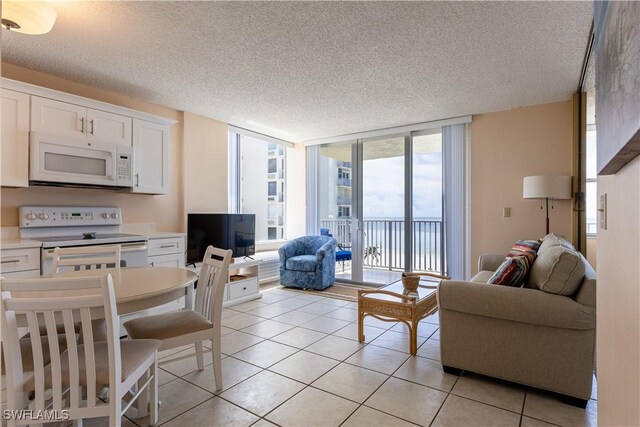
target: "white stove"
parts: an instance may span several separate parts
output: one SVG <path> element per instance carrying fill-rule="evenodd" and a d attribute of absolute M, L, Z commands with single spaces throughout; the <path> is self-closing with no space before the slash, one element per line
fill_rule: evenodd
<path fill-rule="evenodd" d="M 143 235 L 127 234 L 119 233 L 122 222 L 121 208 L 113 207 L 79 207 L 43 206 L 24 206 L 19 209 L 19 225 L 21 238 L 35 240 L 42 242 L 41 259 L 41 274 L 51 274 L 51 263 L 54 247 L 76 247 L 115 244 L 121 244 L 122 267 L 143 266 L 148 266 L 148 237 Z"/>

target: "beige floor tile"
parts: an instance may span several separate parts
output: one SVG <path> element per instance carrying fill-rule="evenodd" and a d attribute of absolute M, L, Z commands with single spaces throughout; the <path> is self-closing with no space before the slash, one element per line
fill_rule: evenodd
<path fill-rule="evenodd" d="M 548 423 L 543 421 L 524 416 L 522 416 L 520 427 L 552 427 L 556 425 L 554 424 Z"/>
<path fill-rule="evenodd" d="M 453 395 L 449 395 L 436 417 L 431 426 L 436 427 L 453 426 L 451 427 L 466 426 L 476 426 L 480 427 L 491 426 L 509 426 L 518 427 L 520 420 L 519 414 Z"/>
<path fill-rule="evenodd" d="M 274 337 L 270 340 L 299 348 L 304 348 L 321 339 L 328 335 L 326 334 L 308 329 L 297 327 Z"/>
<path fill-rule="evenodd" d="M 326 314 L 325 313 L 325 317 L 329 317 L 350 322 L 357 322 L 358 314 L 357 310 L 347 309 L 349 308 L 340 307 Z"/>
<path fill-rule="evenodd" d="M 264 319 L 260 317 L 254 316 L 244 313 L 238 313 L 238 314 L 227 319 L 222 318 L 222 325 L 232 329 L 239 330 L 256 323 L 263 321 Z"/>
<path fill-rule="evenodd" d="M 364 324 L 368 326 L 372 326 L 387 330 L 394 326 L 397 322 L 388 322 L 377 319 L 371 316 L 368 316 L 364 318 Z"/>
<path fill-rule="evenodd" d="M 418 337 L 429 338 L 438 330 L 439 326 L 426 322 L 424 320 L 418 323 L 418 334 L 417 332 Z M 390 329 L 390 330 L 401 333 L 405 334 L 409 334 L 409 328 L 404 324 L 399 322 Z"/>
<path fill-rule="evenodd" d="M 250 427 L 279 427 L 263 418 L 257 422 Z"/>
<path fill-rule="evenodd" d="M 276 306 L 274 303 L 270 305 L 266 305 L 262 307 L 257 308 L 247 312 L 247 314 L 269 319 L 283 314 L 292 311 L 292 309 L 281 307 Z"/>
<path fill-rule="evenodd" d="M 289 312 L 273 318 L 272 320 L 289 324 L 296 326 L 300 325 L 318 317 L 318 316 L 308 313 L 301 312 L 296 310 Z"/>
<path fill-rule="evenodd" d="M 327 427 L 338 426 L 351 415 L 359 405 L 349 401 L 310 387 L 304 390 L 267 415 L 266 419 L 271 421 L 283 427 L 295 427 L 304 426 Z"/>
<path fill-rule="evenodd" d="M 418 348 L 417 355 L 419 356 L 428 358 L 434 360 L 440 361 L 440 341 L 431 339 L 429 339 Z"/>
<path fill-rule="evenodd" d="M 231 356 L 222 360 L 221 364 L 223 380 L 223 391 L 228 389 L 263 370 L 246 362 L 235 359 Z M 215 392 L 215 379 L 213 373 L 212 367 L 209 367 L 203 371 L 197 371 L 187 374 L 181 378 L 204 389 L 213 393 Z"/>
<path fill-rule="evenodd" d="M 264 340 L 259 337 L 241 332 L 237 331 L 230 334 L 226 335 L 221 338 L 221 349 L 222 353 L 230 355 L 242 350 L 250 346 L 258 343 Z"/>
<path fill-rule="evenodd" d="M 312 386 L 362 404 L 388 377 L 387 375 L 344 363 L 342 363 L 315 381 Z"/>
<path fill-rule="evenodd" d="M 101 417 L 99 418 L 91 418 L 83 420 L 83 426 L 88 427 L 109 427 L 109 417 Z M 125 417 L 121 418 L 121 427 L 138 427 L 135 423 Z M 6 425 L 4 418 L 2 425 Z M 54 426 L 57 424 L 46 424 Z M 63 425 L 67 424 L 61 423 Z"/>
<path fill-rule="evenodd" d="M 290 346 L 271 341 L 264 341 L 260 343 L 234 354 L 234 357 L 244 361 L 263 368 L 267 368 L 298 351 L 298 349 Z"/>
<path fill-rule="evenodd" d="M 262 297 L 259 302 L 270 304 L 288 299 L 289 297 L 285 295 L 276 294 L 270 291 L 266 291 L 268 292 L 262 292 Z"/>
<path fill-rule="evenodd" d="M 439 341 L 440 339 L 440 331 L 439 329 L 432 335 L 431 335 L 430 339 L 437 340 Z"/>
<path fill-rule="evenodd" d="M 385 348 L 367 345 L 347 359 L 346 362 L 355 365 L 390 375 L 409 358 L 408 354 Z"/>
<path fill-rule="evenodd" d="M 219 395 L 229 401 L 258 415 L 263 416 L 278 406 L 305 387 L 303 384 L 268 371 L 263 371 L 244 381 Z"/>
<path fill-rule="evenodd" d="M 193 348 L 193 344 L 190 344 L 182 346 L 176 348 L 160 351 L 158 353 L 158 360 L 161 361 L 165 359 L 170 358 L 170 356 L 174 355 L 182 351 L 186 350 L 190 348 Z"/>
<path fill-rule="evenodd" d="M 178 378 L 178 377 L 160 368 L 158 371 L 158 386 L 161 386 L 165 384 Z"/>
<path fill-rule="evenodd" d="M 322 356 L 302 350 L 270 367 L 269 370 L 273 371 L 280 374 L 304 383 L 309 384 L 324 374 L 338 364 L 338 361 Z"/>
<path fill-rule="evenodd" d="M 187 411 L 212 397 L 212 394 L 188 382 L 181 379 L 177 379 L 158 388 L 158 392 L 159 400 L 163 403 L 159 409 L 159 415 L 158 424 L 161 424 Z M 125 415 L 134 420 L 137 425 L 148 425 L 149 417 L 137 418 L 135 415 L 135 408 L 130 408 Z"/>
<path fill-rule="evenodd" d="M 295 294 L 294 299 L 305 301 L 316 302 L 320 301 L 324 301 L 327 299 L 322 295 L 321 294 L 317 295 L 313 294 L 318 291 L 308 290 L 310 291 L 305 291 L 305 293 L 301 293 L 299 292 Z"/>
<path fill-rule="evenodd" d="M 265 321 L 249 326 L 241 331 L 244 332 L 261 337 L 267 339 L 286 331 L 293 328 L 295 326 L 288 324 L 274 321 L 270 320 L 265 320 Z"/>
<path fill-rule="evenodd" d="M 429 359 L 418 357 L 410 357 L 393 375 L 393 376 L 434 388 L 447 392 L 451 391 L 458 377 L 444 372 L 440 363 Z"/>
<path fill-rule="evenodd" d="M 217 397 L 214 397 L 163 425 L 169 427 L 182 427 L 187 426 L 191 427 L 220 426 L 238 427 L 249 426 L 260 418 L 240 408 Z"/>
<path fill-rule="evenodd" d="M 221 336 L 227 335 L 236 331 L 230 328 L 224 327 L 226 326 L 221 326 Z"/>
<path fill-rule="evenodd" d="M 472 374 L 464 373 L 457 381 L 452 391 L 453 394 L 475 400 L 515 412 L 521 413 L 523 405 L 525 393 L 525 389 L 520 386 L 493 379 L 488 377 Z"/>
<path fill-rule="evenodd" d="M 347 419 L 342 425 L 342 427 L 411 427 L 415 425 L 400 419 L 384 413 L 362 405 L 358 410 Z"/>
<path fill-rule="evenodd" d="M 336 309 L 336 307 L 332 305 L 326 304 L 322 302 L 315 302 L 300 308 L 297 310 L 304 312 L 321 316 L 326 314 Z"/>
<path fill-rule="evenodd" d="M 439 325 L 439 316 L 438 312 L 437 312 L 430 315 L 423 319 L 424 322 L 431 323 L 437 325 Z"/>
<path fill-rule="evenodd" d="M 303 300 L 295 298 L 291 298 L 293 299 L 289 299 L 277 302 L 271 305 L 286 309 L 293 310 L 312 304 L 314 302 L 307 300 Z"/>
<path fill-rule="evenodd" d="M 423 386 L 398 379 L 392 377 L 365 402 L 365 405 L 418 424 L 423 425 L 428 425 L 433 419 L 447 396 L 445 393 Z"/>
<path fill-rule="evenodd" d="M 322 302 L 326 304 L 332 305 L 336 307 L 343 307 L 347 305 L 350 301 L 338 299 L 336 298 L 325 298 Z"/>
<path fill-rule="evenodd" d="M 334 336 L 338 336 L 352 340 L 358 341 L 358 328 L 357 323 L 350 323 L 350 324 L 339 330 L 333 333 Z M 365 325 L 364 328 L 365 342 L 370 342 L 386 331 L 383 329 Z"/>
<path fill-rule="evenodd" d="M 333 335 L 329 335 L 306 348 L 305 350 L 338 360 L 342 361 L 349 357 L 364 346 L 366 344 Z"/>
<path fill-rule="evenodd" d="M 222 319 L 228 319 L 230 318 L 238 315 L 242 313 L 241 312 L 233 310 L 229 308 L 224 308 L 222 311 L 222 316 L 221 314 Z"/>
<path fill-rule="evenodd" d="M 374 345 L 408 353 L 410 352 L 410 335 L 398 332 L 392 330 L 388 330 L 375 339 L 376 340 L 371 341 L 371 345 Z M 417 345 L 419 346 L 423 344 L 427 339 L 422 337 L 417 337 Z"/>
<path fill-rule="evenodd" d="M 235 305 L 231 307 L 234 311 L 245 312 L 247 312 L 258 308 L 267 306 L 268 304 L 269 303 L 261 302 L 261 300 L 253 300 L 247 302 Z"/>
<path fill-rule="evenodd" d="M 535 391 L 528 391 L 525 398 L 524 410 L 523 415 L 528 416 L 554 424 L 565 426 L 597 426 L 597 402 L 594 400 L 590 400 L 586 408 L 584 409 L 562 403 L 557 396 Z"/>
<path fill-rule="evenodd" d="M 324 317 L 320 317 L 315 319 L 301 325 L 304 328 L 310 329 L 329 334 L 337 331 L 345 326 L 349 325 L 349 322 L 337 319 L 330 318 Z"/>
<path fill-rule="evenodd" d="M 197 361 L 194 355 L 193 357 L 186 358 L 175 362 L 172 362 L 161 365 L 162 369 L 170 373 L 179 377 L 191 372 L 197 370 Z M 192 344 L 191 348 L 175 354 L 162 360 L 165 362 L 173 357 L 179 357 L 194 354 L 195 350 L 194 346 Z M 208 352 L 203 355 L 203 361 L 206 369 L 208 369 L 207 367 L 212 364 L 212 353 Z"/>

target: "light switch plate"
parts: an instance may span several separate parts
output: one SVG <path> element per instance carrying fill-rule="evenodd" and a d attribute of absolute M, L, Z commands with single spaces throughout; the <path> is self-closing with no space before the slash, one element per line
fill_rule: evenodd
<path fill-rule="evenodd" d="M 503 210 L 503 217 L 507 218 L 511 216 L 511 208 L 509 207 L 504 207 Z"/>
<path fill-rule="evenodd" d="M 607 229 L 607 194 L 602 194 L 600 197 L 600 201 L 598 210 L 599 212 L 599 225 L 600 229 L 605 230 Z"/>

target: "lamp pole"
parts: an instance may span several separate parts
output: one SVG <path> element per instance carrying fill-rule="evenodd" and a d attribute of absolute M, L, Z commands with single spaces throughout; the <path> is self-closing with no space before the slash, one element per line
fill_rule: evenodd
<path fill-rule="evenodd" d="M 545 198 L 546 210 L 546 234 L 549 234 L 550 225 L 549 212 L 549 197 Z"/>

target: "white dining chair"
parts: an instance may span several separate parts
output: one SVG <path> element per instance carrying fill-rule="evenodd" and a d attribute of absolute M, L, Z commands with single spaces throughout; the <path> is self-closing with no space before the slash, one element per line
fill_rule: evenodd
<path fill-rule="evenodd" d="M 157 374 L 157 350 L 162 343 L 157 340 L 120 340 L 118 336 L 119 325 L 112 279 L 109 274 L 98 276 L 70 278 L 2 279 L 0 283 L 1 294 L 0 315 L 7 370 L 6 375 L 7 411 L 31 410 L 22 414 L 37 414 L 41 411 L 62 415 L 65 410 L 69 420 L 81 420 L 86 418 L 109 417 L 109 426 L 120 426 L 122 415 L 138 399 L 139 416 L 146 416 L 150 393 L 150 425 L 156 424 L 158 415 Z M 33 375 L 24 375 L 18 331 L 26 325 L 31 341 L 34 369 Z M 107 326 L 107 341 L 94 341 L 91 321 L 97 317 L 103 317 Z M 62 351 L 57 340 L 56 328 L 63 326 L 67 349 Z M 8 419 L 8 427 L 35 424 L 31 419 Z M 109 400 L 105 402 L 97 398 L 97 392 L 103 387 L 109 387 Z M 84 339 L 81 345 L 76 340 L 76 326 L 79 322 Z M 48 346 L 43 346 L 40 330 L 43 325 L 47 331 Z M 133 397 L 123 406 L 123 398 L 131 393 Z M 51 363 L 45 365 L 45 352 Z M 31 391 L 34 396 L 32 401 L 28 398 Z"/>
<path fill-rule="evenodd" d="M 121 245 L 99 245 L 95 246 L 64 248 L 56 247 L 53 254 L 53 261 L 52 268 L 53 274 L 55 274 L 67 271 L 91 270 L 109 268 L 119 268 L 121 264 Z"/>
<path fill-rule="evenodd" d="M 196 356 L 198 370 L 202 371 L 204 367 L 203 354 L 211 351 L 213 358 L 213 368 L 216 390 L 222 390 L 221 347 L 221 317 L 224 288 L 228 278 L 229 267 L 232 251 L 219 249 L 209 245 L 206 251 L 202 264 L 198 279 L 195 302 L 195 310 L 186 310 L 161 314 L 134 319 L 124 323 L 128 336 L 133 339 L 159 339 L 163 341 L 160 350 L 167 350 L 191 344 L 195 344 L 195 353 L 163 360 L 160 365 Z M 212 350 L 204 350 L 203 342 L 211 340 Z"/>

